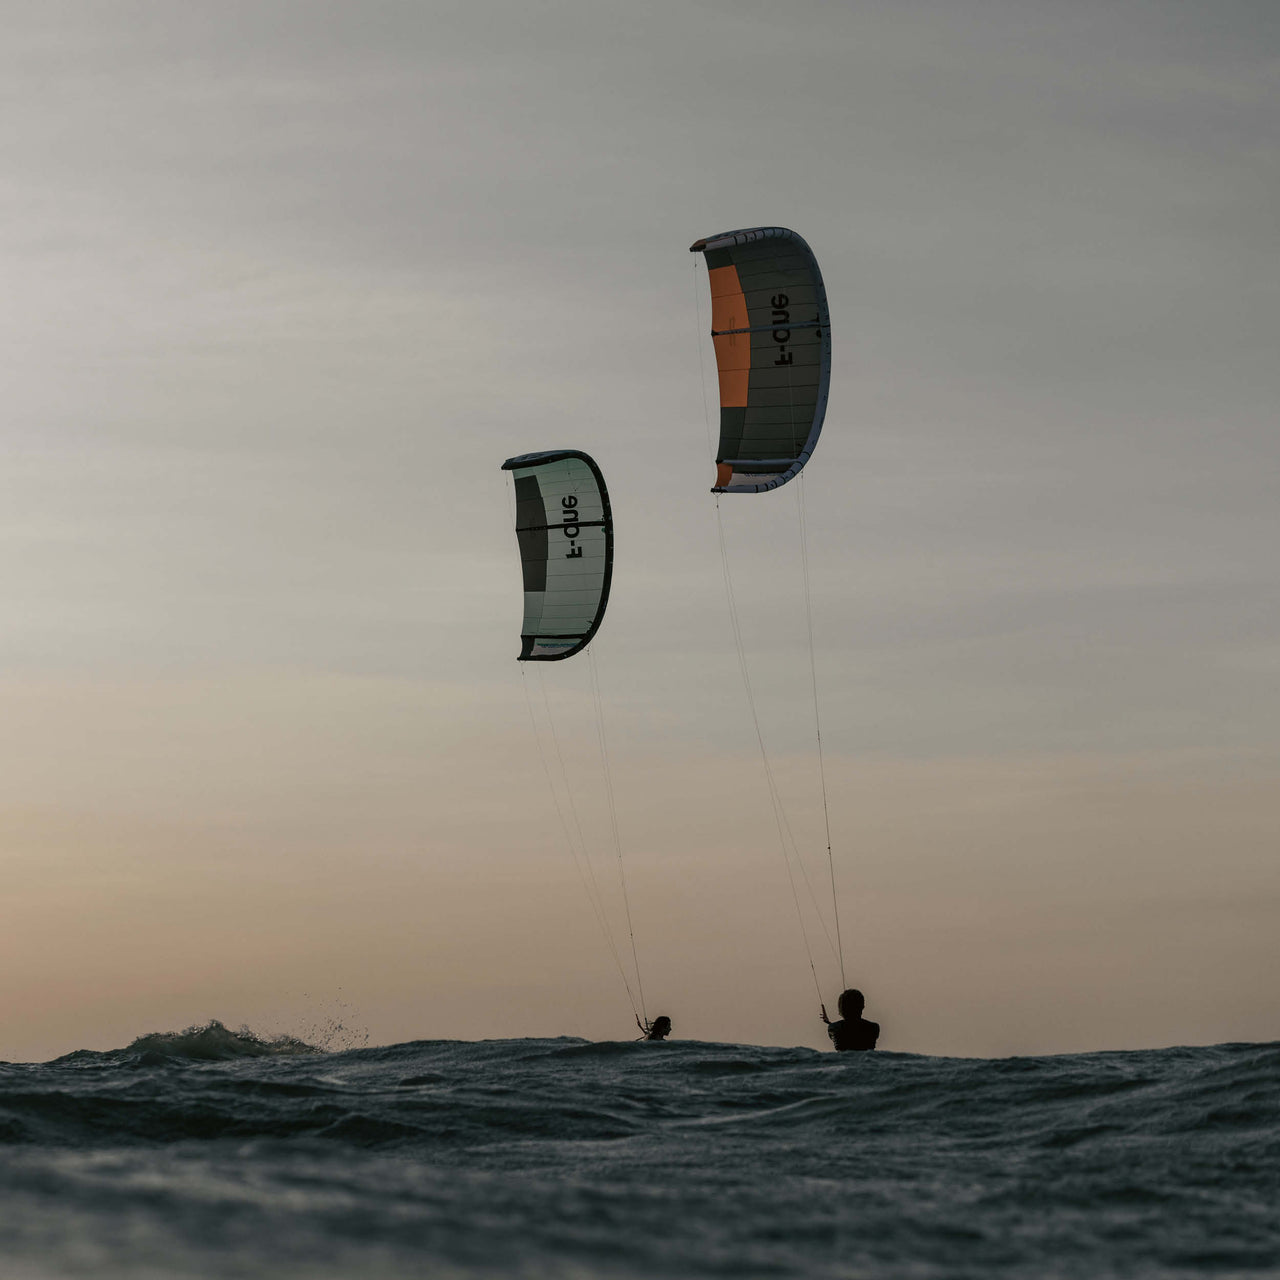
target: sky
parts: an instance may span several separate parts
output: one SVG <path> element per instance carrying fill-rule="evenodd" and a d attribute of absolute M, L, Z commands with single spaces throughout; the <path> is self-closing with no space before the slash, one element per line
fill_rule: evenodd
<path fill-rule="evenodd" d="M 630 953 L 616 870 L 621 849 L 647 1013 L 669 1013 L 681 1038 L 822 1047 L 818 992 L 833 1006 L 841 972 L 802 890 L 816 973 L 811 975 L 733 646 L 710 487 L 715 388 L 699 237 L 759 223 L 795 227 L 818 255 L 830 300 L 834 363 L 827 425 L 802 483 L 720 504 L 761 728 L 820 908 L 836 880 L 848 983 L 863 988 L 887 1050 L 982 1056 L 1275 1039 L 1280 959 L 1280 595 L 1277 591 L 1280 10 L 1268 0 L 878 0 L 655 0 L 187 0 L 7 0 L 0 60 L 0 262 L 4 400 L 0 508 L 0 913 L 0 1059 L 33 1060 L 210 1020 L 346 1043 L 557 1035 L 628 1039 L 633 1013 L 556 815 L 572 795 L 615 942 Z M 614 849 L 589 662 L 518 665 L 521 592 L 506 456 L 562 446 L 588 450 L 608 477 L 617 529 L 614 589 L 593 653 L 620 837 Z M 826 862 L 799 534 L 803 502 L 833 856 Z"/>

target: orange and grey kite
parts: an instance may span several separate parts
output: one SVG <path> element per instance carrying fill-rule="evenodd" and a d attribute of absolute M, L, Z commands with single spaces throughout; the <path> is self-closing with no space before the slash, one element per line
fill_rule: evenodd
<path fill-rule="evenodd" d="M 802 237 L 784 227 L 761 227 L 723 233 L 697 241 L 690 250 L 705 255 L 712 298 L 712 332 L 719 374 L 721 425 L 714 493 L 759 492 L 779 487 L 798 474 L 814 451 L 825 413 L 830 378 L 830 331 L 825 289 L 815 257 Z"/>

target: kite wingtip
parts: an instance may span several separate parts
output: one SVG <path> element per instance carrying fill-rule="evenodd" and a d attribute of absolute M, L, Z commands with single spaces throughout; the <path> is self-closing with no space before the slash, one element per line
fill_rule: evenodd
<path fill-rule="evenodd" d="M 696 241 L 689 249 L 690 252 L 700 252 L 705 250 L 708 241 L 704 238 Z"/>

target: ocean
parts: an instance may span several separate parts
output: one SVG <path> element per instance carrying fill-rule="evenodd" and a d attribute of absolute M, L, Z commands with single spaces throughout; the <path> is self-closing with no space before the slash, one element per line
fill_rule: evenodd
<path fill-rule="evenodd" d="M 294 1041 L 267 1042 L 216 1025 L 143 1039 L 118 1052 L 76 1052 L 49 1063 L 0 1065 L 0 1275 L 6 1280 L 248 1278 L 395 1280 L 406 1278 L 842 1277 L 953 1278 L 1280 1277 L 1280 1043 L 985 1060 L 887 1053 L 847 1054 L 712 1043 L 593 1043 L 574 1039 L 412 1043 L 319 1054 Z"/>

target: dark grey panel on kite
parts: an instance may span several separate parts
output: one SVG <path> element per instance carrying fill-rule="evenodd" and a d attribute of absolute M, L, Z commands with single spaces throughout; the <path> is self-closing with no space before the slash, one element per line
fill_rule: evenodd
<path fill-rule="evenodd" d="M 607 489 L 600 469 L 588 454 L 575 450 L 556 450 L 515 456 L 502 464 L 502 469 L 513 471 L 517 504 L 516 529 L 523 571 L 525 604 L 520 661 L 557 661 L 581 652 L 595 635 L 605 612 L 611 584 L 613 553 L 613 524 Z"/>
<path fill-rule="evenodd" d="M 825 414 L 829 388 L 831 345 L 826 293 L 816 259 L 806 242 L 795 232 L 779 227 L 760 227 L 723 233 L 695 242 L 690 251 L 704 253 L 712 297 L 712 332 L 718 365 L 721 405 L 721 427 L 714 492 L 759 492 L 778 487 L 797 475 L 814 451 Z"/>

